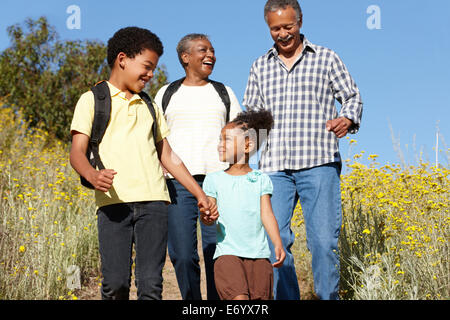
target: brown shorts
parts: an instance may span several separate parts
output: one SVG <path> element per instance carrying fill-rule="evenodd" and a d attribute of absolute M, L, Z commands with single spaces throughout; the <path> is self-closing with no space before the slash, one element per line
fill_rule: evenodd
<path fill-rule="evenodd" d="M 216 260 L 214 266 L 214 275 L 216 288 L 220 298 L 223 300 L 231 300 L 239 295 L 247 295 L 250 300 L 269 300 L 273 299 L 273 268 L 269 260 L 264 258 L 258 259 L 251 259 L 228 255 L 223 255 Z"/>

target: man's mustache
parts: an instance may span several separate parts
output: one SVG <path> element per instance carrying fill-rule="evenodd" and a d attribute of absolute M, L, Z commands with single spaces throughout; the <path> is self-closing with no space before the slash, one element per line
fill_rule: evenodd
<path fill-rule="evenodd" d="M 279 36 L 277 39 L 277 41 L 279 41 L 286 42 L 290 40 L 295 36 L 291 35 L 289 35 L 283 38 Z"/>

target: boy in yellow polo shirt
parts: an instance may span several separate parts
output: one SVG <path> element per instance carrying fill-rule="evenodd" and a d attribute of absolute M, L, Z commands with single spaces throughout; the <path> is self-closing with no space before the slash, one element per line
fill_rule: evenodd
<path fill-rule="evenodd" d="M 138 94 L 152 77 L 160 56 L 163 54 L 163 46 L 159 38 L 148 30 L 135 27 L 119 29 L 108 42 L 108 63 L 112 69 L 108 84 L 111 96 L 111 110 L 110 121 L 99 147 L 100 158 L 107 169 L 98 171 L 90 165 L 86 156 L 94 115 L 94 97 L 91 91 L 84 93 L 80 98 L 76 106 L 71 127 L 72 141 L 70 160 L 73 168 L 95 187 L 97 210 L 98 233 L 103 277 L 101 292 L 103 299 L 128 299 L 131 279 L 132 247 L 134 241 L 136 256 L 136 267 L 135 271 L 138 299 L 162 299 L 162 270 L 165 261 L 167 242 L 167 205 L 170 199 L 160 163 L 197 198 L 199 207 L 201 211 L 216 210 L 215 206 L 208 201 L 203 191 L 180 160 L 172 151 L 166 139 L 169 131 L 164 118 L 155 104 L 157 127 L 155 142 L 151 131 L 153 119 L 146 104 Z"/>

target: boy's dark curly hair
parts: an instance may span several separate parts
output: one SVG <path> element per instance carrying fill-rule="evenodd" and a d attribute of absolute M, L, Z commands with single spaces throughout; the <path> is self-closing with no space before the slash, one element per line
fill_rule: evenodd
<path fill-rule="evenodd" d="M 257 144 L 257 148 L 255 151 L 259 149 L 264 141 L 268 138 L 269 133 L 273 126 L 273 118 L 272 113 L 268 110 L 263 109 L 259 108 L 260 109 L 250 109 L 246 111 L 241 112 L 230 122 L 241 128 L 245 132 L 249 131 L 249 137 L 254 140 Z"/>
<path fill-rule="evenodd" d="M 125 53 L 129 58 L 133 58 L 145 49 L 154 51 L 159 57 L 162 56 L 164 50 L 162 43 L 158 37 L 149 30 L 137 27 L 127 27 L 119 30 L 108 40 L 107 55 L 107 59 L 108 65 L 112 68 L 116 59 L 118 54 L 121 52 Z"/>

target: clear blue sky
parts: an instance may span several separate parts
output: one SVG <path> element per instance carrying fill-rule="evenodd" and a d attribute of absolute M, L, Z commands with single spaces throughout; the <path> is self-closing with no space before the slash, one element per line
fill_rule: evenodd
<path fill-rule="evenodd" d="M 360 133 L 349 137 L 358 141 L 351 153 L 365 150 L 365 159 L 370 154 L 378 154 L 380 164 L 401 162 L 392 143 L 390 125 L 400 142 L 406 161 L 414 165 L 416 156 L 423 152 L 423 157 L 434 163 L 435 155 L 433 150 L 436 140 L 436 127 L 438 120 L 441 138 L 439 142 L 439 162 L 448 166 L 445 152 L 450 145 L 450 132 L 448 124 L 450 117 L 450 1 L 446 0 L 304 0 L 300 0 L 304 15 L 302 31 L 311 42 L 331 48 L 339 54 L 350 71 L 360 89 L 364 103 L 364 111 Z M 39 0 L 3 0 L 0 16 L 0 51 L 10 46 L 6 30 L 7 26 L 22 22 L 28 17 L 35 19 L 44 15 L 56 29 L 62 39 L 88 39 L 106 42 L 118 28 L 133 25 L 148 28 L 159 36 L 163 42 L 166 51 L 159 61 L 166 66 L 170 81 L 183 76 L 183 71 L 177 59 L 175 48 L 179 39 L 187 33 L 196 32 L 208 34 L 216 50 L 217 62 L 211 78 L 225 83 L 233 89 L 241 102 L 243 96 L 250 67 L 253 61 L 268 50 L 272 43 L 263 15 L 264 0 L 213 0 L 209 1 L 189 0 L 138 0 L 134 1 L 96 0 Z M 81 11 L 80 29 L 67 29 L 66 22 L 70 15 L 66 11 L 70 5 L 77 5 Z M 367 24 L 374 12 L 366 13 L 369 5 L 377 5 L 380 10 L 381 29 L 369 29 Z M 341 141 L 341 152 L 344 159 L 348 154 L 348 140 Z"/>

